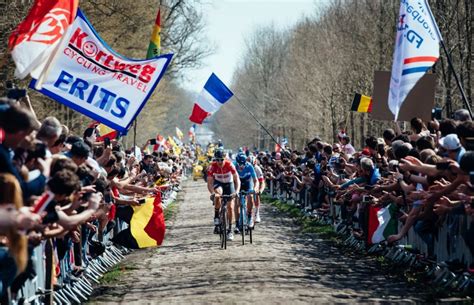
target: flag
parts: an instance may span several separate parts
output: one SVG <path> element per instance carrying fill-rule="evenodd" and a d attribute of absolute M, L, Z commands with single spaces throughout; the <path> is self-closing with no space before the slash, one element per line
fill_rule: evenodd
<path fill-rule="evenodd" d="M 162 77 L 172 57 L 172 53 L 144 60 L 129 59 L 112 50 L 97 33 L 85 16 L 81 11 L 77 9 L 77 16 L 62 40 L 52 62 L 48 67 L 48 71 L 38 80 L 33 79 L 30 86 L 47 96 L 75 110 L 116 130 L 122 134 L 126 134 L 135 118 L 143 108 Z M 37 83 L 42 83 L 41 88 L 37 88 Z"/>
<path fill-rule="evenodd" d="M 178 139 L 179 139 L 181 140 L 184 136 L 183 132 L 177 127 L 176 128 L 176 132 Z"/>
<path fill-rule="evenodd" d="M 161 30 L 160 19 L 160 10 L 159 8 L 156 18 L 149 45 L 147 53 L 147 59 L 149 59 L 157 56 L 160 55 L 161 42 L 160 39 Z"/>
<path fill-rule="evenodd" d="M 159 246 L 163 241 L 166 229 L 163 210 L 161 204 L 161 196 L 159 192 L 155 197 L 148 197 L 143 205 L 135 206 L 127 206 L 117 209 L 117 217 L 129 224 L 128 228 L 119 232 L 111 241 L 128 248 L 134 249 Z"/>
<path fill-rule="evenodd" d="M 188 136 L 191 142 L 194 142 L 195 134 L 195 132 L 196 124 L 193 124 L 190 128 L 188 132 Z"/>
<path fill-rule="evenodd" d="M 351 108 L 351 111 L 353 111 L 365 113 L 371 113 L 372 111 L 372 98 L 367 96 L 356 93 L 353 100 Z"/>
<path fill-rule="evenodd" d="M 170 148 L 166 140 L 163 136 L 158 134 L 156 138 L 157 142 L 154 146 L 153 149 L 153 151 L 160 151 L 158 152 L 164 151 Z"/>
<path fill-rule="evenodd" d="M 178 138 L 174 136 L 173 137 L 174 142 L 178 145 L 178 147 L 182 148 L 181 147 L 183 146 L 183 142 Z"/>
<path fill-rule="evenodd" d="M 216 111 L 234 95 L 220 79 L 213 72 L 205 84 L 204 88 L 198 97 L 197 101 L 194 105 L 192 113 L 189 118 L 192 122 L 200 124 L 208 117 L 212 115 Z"/>
<path fill-rule="evenodd" d="M 368 240 L 369 244 L 373 244 L 382 242 L 384 240 L 389 236 L 397 233 L 398 225 L 398 221 L 395 216 L 398 209 L 396 205 L 392 203 L 386 207 L 382 208 L 379 207 L 369 206 L 368 234 Z"/>
<path fill-rule="evenodd" d="M 168 143 L 170 144 L 171 148 L 173 148 L 174 153 L 177 153 L 175 154 L 180 155 L 181 151 L 180 147 L 177 144 L 171 136 L 169 136 L 168 139 Z"/>
<path fill-rule="evenodd" d="M 34 78 L 38 78 L 43 70 L 49 58 L 54 52 L 62 37 L 66 32 L 68 27 L 74 20 L 78 6 L 78 0 L 36 0 L 25 19 L 16 27 L 9 37 L 8 46 L 16 66 L 15 76 L 21 79 L 25 78 L 30 73 Z"/>
<path fill-rule="evenodd" d="M 103 124 L 96 121 L 89 125 L 89 127 L 93 127 L 97 129 L 99 133 L 96 140 L 99 141 L 104 141 L 105 138 L 114 139 L 118 136 L 118 132 L 115 130 Z"/>
<path fill-rule="evenodd" d="M 401 0 L 393 60 L 390 83 L 388 102 L 389 108 L 397 120 L 400 109 L 406 97 L 417 82 L 433 65 L 439 57 L 439 44 L 442 39 L 440 33 L 430 9 L 429 5 L 426 0 Z"/>

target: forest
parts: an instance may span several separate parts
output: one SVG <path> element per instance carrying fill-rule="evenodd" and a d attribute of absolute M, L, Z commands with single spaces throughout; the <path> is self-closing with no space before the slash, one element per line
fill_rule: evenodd
<path fill-rule="evenodd" d="M 372 95 L 374 71 L 391 71 L 394 41 L 400 3 L 396 0 L 330 0 L 315 1 L 313 12 L 288 29 L 271 24 L 257 28 L 246 39 L 245 49 L 229 86 L 238 98 L 275 137 L 286 137 L 291 148 L 301 149 L 306 142 L 316 136 L 332 142 L 339 129 L 344 129 L 351 137 L 356 146 L 360 146 L 366 135 L 380 135 L 382 130 L 394 123 L 372 120 L 369 114 L 349 112 L 354 93 Z M 185 132 L 191 124 L 187 119 L 192 109 L 192 104 L 198 93 L 186 91 L 181 84 L 190 81 L 186 73 L 201 66 L 204 59 L 213 52 L 212 45 L 206 38 L 206 22 L 203 12 L 209 4 L 204 1 L 178 0 L 151 1 L 113 0 L 82 0 L 79 5 L 103 39 L 117 52 L 131 58 L 144 58 L 158 6 L 161 10 L 161 53 L 174 53 L 174 58 L 167 72 L 137 120 L 137 144 L 157 134 L 173 134 L 176 126 Z M 469 101 L 472 106 L 473 68 L 473 0 L 429 0 L 430 5 L 447 48 Z M 274 145 L 271 139 L 237 101 L 231 101 L 208 121 L 217 138 L 221 138 L 231 148 L 247 145 L 270 150 Z M 33 1 L 1 1 L 0 6 L 2 13 L 0 24 L 1 46 L 0 92 L 5 87 L 5 81 L 13 77 L 14 65 L 8 54 L 6 42 L 11 31 L 26 15 Z M 461 96 L 444 52 L 440 51 L 441 57 L 429 73 L 436 73 L 437 85 L 434 105 L 443 108 L 443 116 L 448 118 L 455 109 L 463 108 Z M 35 92 L 31 92 L 32 102 L 39 118 L 54 115 L 79 134 L 91 120 Z M 27 87 L 29 79 L 17 82 L 20 87 Z M 125 140 L 127 145 L 132 144 L 132 130 Z"/>

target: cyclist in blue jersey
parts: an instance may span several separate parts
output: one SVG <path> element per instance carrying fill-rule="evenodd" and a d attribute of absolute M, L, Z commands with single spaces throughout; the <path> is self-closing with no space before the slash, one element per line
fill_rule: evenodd
<path fill-rule="evenodd" d="M 249 163 L 245 154 L 240 152 L 236 157 L 235 165 L 241 182 L 241 190 L 248 192 L 254 192 L 254 189 L 258 189 L 259 184 L 255 170 L 252 164 Z M 253 195 L 248 193 L 247 198 L 247 210 L 249 223 L 249 227 L 253 228 L 254 224 L 252 215 L 252 211 L 254 203 Z M 235 219 L 240 219 L 240 204 L 239 200 L 235 206 Z M 234 233 L 238 234 L 240 229 L 236 226 Z"/>

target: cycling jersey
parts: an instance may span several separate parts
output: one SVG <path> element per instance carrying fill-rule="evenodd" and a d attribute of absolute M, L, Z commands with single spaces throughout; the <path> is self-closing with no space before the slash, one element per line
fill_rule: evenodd
<path fill-rule="evenodd" d="M 235 164 L 235 166 L 239 175 L 241 181 L 250 180 L 256 179 L 257 177 L 254 167 L 249 163 L 245 163 L 245 165 L 241 170 L 241 167 L 239 165 Z"/>
<path fill-rule="evenodd" d="M 211 176 L 217 181 L 221 183 L 232 183 L 233 181 L 233 174 L 237 173 L 235 166 L 228 160 L 224 160 L 223 166 L 221 168 L 216 161 L 212 162 L 209 167 L 207 173 L 208 177 Z"/>
<path fill-rule="evenodd" d="M 260 182 L 264 180 L 264 175 L 262 170 L 260 166 L 258 165 L 254 165 L 254 167 L 258 181 Z"/>

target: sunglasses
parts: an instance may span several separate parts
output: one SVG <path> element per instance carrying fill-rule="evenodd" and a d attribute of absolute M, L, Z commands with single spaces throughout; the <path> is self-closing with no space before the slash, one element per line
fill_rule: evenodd
<path fill-rule="evenodd" d="M 217 162 L 221 162 L 225 160 L 222 158 L 217 158 L 215 159 Z"/>

